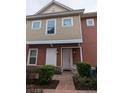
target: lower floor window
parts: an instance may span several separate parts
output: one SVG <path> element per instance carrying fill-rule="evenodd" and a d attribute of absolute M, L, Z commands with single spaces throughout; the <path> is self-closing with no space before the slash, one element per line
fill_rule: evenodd
<path fill-rule="evenodd" d="M 33 65 L 37 63 L 37 59 L 38 49 L 29 49 L 29 53 L 28 64 L 29 64 Z"/>

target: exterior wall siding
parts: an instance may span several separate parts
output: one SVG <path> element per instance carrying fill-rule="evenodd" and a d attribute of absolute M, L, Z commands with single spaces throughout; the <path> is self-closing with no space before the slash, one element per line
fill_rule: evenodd
<path fill-rule="evenodd" d="M 55 5 L 48 6 L 50 7 L 43 12 L 41 13 L 49 13 L 58 12 L 67 11 L 67 10 L 61 7 L 54 4 Z"/>
<path fill-rule="evenodd" d="M 32 30 L 32 20 L 28 20 L 27 22 L 26 37 L 27 35 L 26 40 L 27 41 L 35 41 L 50 40 L 61 40 L 80 39 L 83 37 L 81 36 L 82 34 L 80 27 L 80 16 L 70 16 L 68 17 L 73 17 L 73 26 L 71 27 L 62 27 L 62 18 L 65 18 L 63 17 L 54 18 L 52 19 L 56 19 L 56 34 L 54 35 L 47 35 L 45 34 L 46 30 L 46 20 L 48 19 L 43 19 L 39 20 L 41 21 L 41 29 L 37 30 Z"/>
<path fill-rule="evenodd" d="M 82 18 L 81 22 L 83 23 L 81 23 L 82 29 L 82 35 L 83 43 L 81 43 L 81 44 L 83 55 L 82 54 L 83 61 L 85 61 L 89 63 L 93 66 L 97 66 L 97 18 L 95 17 L 91 17 L 90 18 L 94 18 L 95 24 L 95 26 L 91 27 L 87 27 L 86 23 L 86 19 L 88 19 L 89 17 L 85 17 L 87 18 Z M 52 48 L 50 45 L 28 45 L 30 46 L 26 47 L 26 60 L 27 62 L 28 52 L 29 48 L 38 48 L 38 60 L 37 65 L 44 65 L 46 61 L 46 49 L 48 48 Z M 57 66 L 61 66 L 61 47 L 70 47 L 74 46 L 72 47 L 78 46 L 78 44 L 59 44 L 57 45 L 53 45 L 53 49 L 54 48 L 57 48 L 58 53 L 57 54 Z M 73 64 L 75 64 L 79 62 L 80 62 L 80 50 L 78 49 L 76 49 L 76 53 L 74 53 L 75 49 L 73 49 Z M 35 37 L 35 34 L 32 34 L 32 37 Z M 63 29 L 64 31 L 64 28 Z"/>

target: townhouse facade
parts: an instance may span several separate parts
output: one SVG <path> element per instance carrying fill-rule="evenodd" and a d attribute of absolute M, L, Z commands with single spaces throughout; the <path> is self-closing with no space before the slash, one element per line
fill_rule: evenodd
<path fill-rule="evenodd" d="M 48 64 L 48 65 L 52 65 L 60 67 L 64 70 L 71 70 L 77 63 L 85 61 L 92 65 L 93 66 L 97 66 L 97 28 L 97 14 L 96 12 L 92 13 L 84 13 L 84 9 L 81 9 L 75 10 L 60 3 L 56 1 L 52 1 L 49 3 L 43 8 L 33 15 L 26 16 L 26 64 L 29 66 L 36 66 Z"/>

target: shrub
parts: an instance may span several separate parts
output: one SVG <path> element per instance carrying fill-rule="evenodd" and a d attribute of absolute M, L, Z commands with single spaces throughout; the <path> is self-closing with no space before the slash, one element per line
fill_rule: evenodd
<path fill-rule="evenodd" d="M 51 80 L 53 75 L 54 75 L 54 67 L 50 65 L 46 65 L 42 66 L 38 71 L 39 75 L 39 80 L 38 81 L 43 84 L 46 83 L 47 83 Z"/>
<path fill-rule="evenodd" d="M 55 67 L 55 74 L 61 74 L 62 72 L 61 71 L 61 67 Z"/>
<path fill-rule="evenodd" d="M 84 62 L 79 62 L 81 63 L 76 64 L 76 67 L 79 75 L 82 77 L 86 76 L 89 77 L 91 72 L 91 66 L 88 64 Z"/>
<path fill-rule="evenodd" d="M 97 90 L 97 79 L 94 77 L 81 77 L 77 75 L 73 76 L 73 78 L 76 89 L 83 90 Z"/>
<path fill-rule="evenodd" d="M 26 84 L 31 84 L 35 81 L 33 80 L 36 79 L 37 71 L 38 68 L 39 70 L 39 67 L 27 66 L 26 69 Z"/>

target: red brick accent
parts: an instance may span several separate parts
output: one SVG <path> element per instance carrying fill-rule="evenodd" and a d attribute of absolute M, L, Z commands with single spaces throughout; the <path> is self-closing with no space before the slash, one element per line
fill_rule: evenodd
<path fill-rule="evenodd" d="M 79 63 L 81 61 L 80 58 L 80 49 L 78 48 L 74 48 L 73 51 L 73 64 Z"/>
<path fill-rule="evenodd" d="M 26 62 L 27 64 L 28 57 L 29 45 L 26 45 Z"/>
<path fill-rule="evenodd" d="M 40 45 L 27 45 L 29 46 L 28 49 L 30 48 L 38 48 L 38 57 L 37 62 L 38 60 L 37 65 L 44 65 L 46 61 L 46 49 L 49 48 L 57 48 L 57 53 L 58 51 L 57 56 L 57 66 L 61 66 L 61 48 L 64 47 L 76 47 L 79 45 L 77 44 L 59 44 L 51 46 L 49 45 L 42 45 L 38 44 Z M 74 62 L 81 62 L 79 61 L 80 59 L 80 53 L 79 49 L 76 49 L 76 54 L 74 54 L 73 59 L 74 57 Z M 26 51 L 27 54 L 26 54 L 28 58 L 28 51 L 27 49 L 27 53 Z"/>
<path fill-rule="evenodd" d="M 82 25 L 83 39 L 82 48 L 83 46 L 83 60 L 88 62 L 89 63 L 93 66 L 96 66 L 97 64 L 97 18 L 95 17 L 90 17 L 93 18 L 95 22 L 95 26 L 91 27 L 87 27 L 86 23 L 86 19 L 89 19 L 87 18 L 82 18 Z"/>

